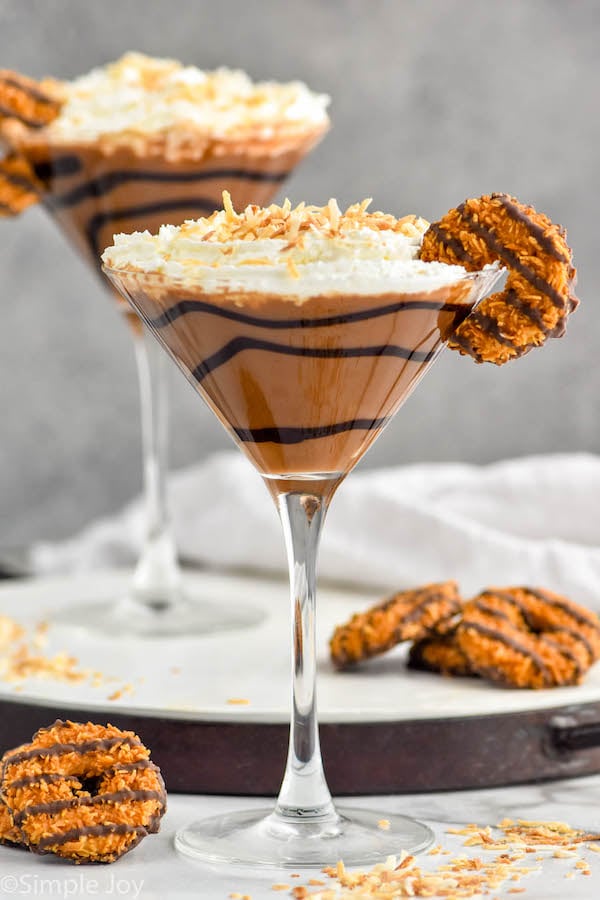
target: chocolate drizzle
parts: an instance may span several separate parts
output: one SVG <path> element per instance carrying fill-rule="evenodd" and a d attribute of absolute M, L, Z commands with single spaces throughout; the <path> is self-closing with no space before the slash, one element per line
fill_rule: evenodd
<path fill-rule="evenodd" d="M 462 313 L 468 314 L 471 308 L 468 304 L 419 299 L 404 301 L 366 309 L 353 313 L 343 313 L 333 316 L 311 318 L 285 319 L 276 319 L 264 318 L 202 301 L 189 299 L 176 302 L 156 318 L 147 320 L 147 325 L 156 330 L 172 324 L 179 318 L 191 313 L 204 313 L 248 325 L 273 330 L 305 329 L 336 326 L 361 322 L 405 311 L 426 309 L 443 312 Z"/>
<path fill-rule="evenodd" d="M 76 797 L 40 804 L 28 806 L 21 810 L 13 812 L 13 819 L 16 825 L 20 826 L 29 817 L 41 815 L 53 815 L 64 810 L 113 804 L 135 802 L 157 801 L 160 805 L 164 805 L 164 795 L 160 792 L 152 790 L 132 790 L 126 789 L 110 793 L 100 794 L 84 797 Z"/>
<path fill-rule="evenodd" d="M 564 646 L 561 642 L 554 640 L 545 634 L 542 634 L 540 639 L 547 645 L 554 649 L 571 663 L 575 671 L 575 677 L 578 678 L 583 674 L 584 670 L 576 655 L 568 648 Z"/>
<path fill-rule="evenodd" d="M 473 608 L 484 614 L 499 618 L 511 624 L 513 624 L 509 616 L 504 612 L 493 606 L 489 605 L 481 598 L 476 598 L 472 603 Z"/>
<path fill-rule="evenodd" d="M 533 322 L 544 335 L 553 338 L 561 337 L 566 332 L 566 325 L 563 317 L 559 318 L 557 323 L 552 329 L 547 325 L 539 308 L 527 302 L 521 298 L 515 290 L 511 288 L 506 293 L 506 302 Z"/>
<path fill-rule="evenodd" d="M 110 768 L 103 771 L 102 776 L 103 779 L 109 779 L 120 773 L 127 772 L 150 769 L 153 769 L 155 772 L 160 773 L 159 767 L 149 759 L 143 759 L 130 763 L 119 763 Z"/>
<path fill-rule="evenodd" d="M 39 128 L 48 123 L 46 121 L 26 116 L 22 113 L 19 113 L 0 103 L 0 117 L 5 118 L 11 118 L 16 119 L 23 124 L 30 128 Z"/>
<path fill-rule="evenodd" d="M 82 168 L 82 160 L 75 154 L 63 154 L 65 155 L 56 156 L 46 160 L 36 162 L 33 167 L 37 178 L 45 183 L 56 178 L 71 176 L 79 173 Z"/>
<path fill-rule="evenodd" d="M 86 836 L 93 837 L 99 837 L 113 835 L 127 835 L 134 834 L 143 837 L 148 833 L 148 830 L 142 826 L 135 826 L 123 823 L 118 824 L 105 824 L 81 827 L 64 832 L 47 835 L 40 839 L 36 846 L 37 851 L 42 853 L 46 851 L 50 848 L 61 846 L 71 842 L 77 841 Z"/>
<path fill-rule="evenodd" d="M 591 663 L 595 661 L 596 657 L 595 651 L 587 637 L 580 631 L 560 625 L 553 625 L 552 627 L 546 626 L 544 628 L 544 633 L 546 634 L 554 632 L 565 634 L 583 645 L 588 655 L 589 661 Z"/>
<path fill-rule="evenodd" d="M 491 598 L 494 599 L 499 599 L 517 609 L 527 624 L 531 627 L 531 624 L 528 617 L 528 609 L 524 603 L 507 591 L 501 591 L 485 590 L 479 595 L 479 599 Z M 494 610 L 494 614 L 500 611 Z"/>
<path fill-rule="evenodd" d="M 126 746 L 143 748 L 143 744 L 136 738 L 129 737 L 124 735 L 119 737 L 100 739 L 79 743 L 73 743 L 55 744 L 49 747 L 38 746 L 28 750 L 5 755 L 4 760 L 3 772 L 5 772 L 8 766 L 16 765 L 31 759 L 51 757 L 71 753 L 79 755 L 97 751 L 106 751 L 119 746 Z"/>
<path fill-rule="evenodd" d="M 417 601 L 407 613 L 402 618 L 402 624 L 414 622 L 420 618 L 427 607 L 442 601 L 454 601 L 453 607 L 444 618 L 451 618 L 454 613 L 458 611 L 459 607 L 458 601 L 451 597 L 446 593 L 440 590 L 426 595 L 423 599 Z"/>
<path fill-rule="evenodd" d="M 493 193 L 492 199 L 498 200 L 505 211 L 510 218 L 524 225 L 527 229 L 529 233 L 536 241 L 540 247 L 554 259 L 560 262 L 570 263 L 570 258 L 560 251 L 555 245 L 552 239 L 541 226 L 534 222 L 528 214 L 506 194 L 498 193 Z M 564 229 L 561 229 L 561 237 L 565 237 Z"/>
<path fill-rule="evenodd" d="M 575 621 L 593 628 L 600 636 L 600 624 L 589 614 L 582 610 L 576 608 L 566 599 L 551 595 L 543 590 L 527 587 L 522 587 L 520 590 L 562 611 L 573 618 Z"/>
<path fill-rule="evenodd" d="M 472 232 L 482 238 L 489 250 L 499 259 L 503 261 L 512 269 L 520 274 L 541 294 L 548 298 L 553 305 L 564 312 L 566 303 L 565 299 L 560 293 L 528 266 L 523 263 L 516 254 L 500 242 L 493 231 L 482 224 L 468 209 L 465 202 L 457 207 L 457 211 L 464 222 Z"/>
<path fill-rule="evenodd" d="M 192 212 L 199 214 L 211 214 L 215 208 L 215 201 L 209 198 L 201 198 L 189 196 L 184 198 L 172 198 L 168 200 L 147 204 L 141 204 L 109 211 L 98 212 L 91 217 L 86 227 L 86 235 L 89 246 L 97 265 L 101 265 L 99 254 L 103 248 L 99 246 L 98 239 L 100 231 L 105 225 L 117 223 L 123 220 L 137 219 L 160 214 L 166 214 L 170 215 L 179 211 Z M 128 228 L 134 228 L 128 220 Z"/>
<path fill-rule="evenodd" d="M 453 252 L 457 259 L 469 266 L 480 268 L 459 239 L 454 237 L 448 232 L 438 223 L 432 223 L 428 228 L 444 246 Z"/>
<path fill-rule="evenodd" d="M 287 445 L 300 443 L 304 441 L 328 437 L 348 431 L 359 430 L 369 431 L 382 429 L 390 420 L 390 416 L 373 419 L 357 419 L 320 426 L 290 427 L 241 428 L 233 427 L 234 432 L 240 441 L 258 443 L 270 442 Z"/>
<path fill-rule="evenodd" d="M 31 79 L 8 74 L 5 72 L 0 75 L 0 82 L 20 92 L 27 95 L 36 102 L 49 106 L 54 109 L 58 106 L 57 100 L 46 93 Z"/>
<path fill-rule="evenodd" d="M 497 320 L 493 317 L 484 313 L 479 310 L 475 310 L 469 317 L 470 322 L 478 326 L 484 331 L 494 337 L 498 342 L 515 350 L 517 349 L 517 344 L 503 333 Z"/>
<path fill-rule="evenodd" d="M 0 170 L 0 179 L 1 179 L 17 187 L 34 193 L 38 193 L 37 189 L 32 181 L 23 175 L 5 170 Z"/>
<path fill-rule="evenodd" d="M 423 363 L 430 362 L 436 354 L 436 350 L 422 351 L 387 344 L 369 347 L 302 347 L 243 336 L 233 339 L 218 351 L 201 362 L 190 374 L 199 384 L 215 370 L 228 362 L 239 353 L 250 350 L 267 352 L 286 355 L 324 359 L 343 359 L 369 357 L 393 357 Z"/>
<path fill-rule="evenodd" d="M 432 362 L 442 346 L 439 319 L 432 315 L 421 319 L 422 311 L 445 314 L 455 322 L 468 314 L 472 308 L 471 302 L 445 299 L 438 296 L 401 299 L 369 307 L 368 301 L 355 303 L 352 309 L 328 315 L 267 316 L 229 304 L 225 305 L 191 297 L 168 297 L 156 303 L 150 301 L 151 290 L 145 291 L 142 275 L 139 287 L 128 290 L 130 298 L 146 322 L 168 349 L 178 339 L 193 349 L 186 336 L 187 330 L 217 329 L 217 322 L 208 325 L 208 317 L 238 323 L 242 333 L 232 338 L 199 362 L 174 354 L 190 381 L 200 386 L 221 368 L 226 366 L 240 354 L 249 353 L 274 356 L 273 364 L 267 359 L 261 365 L 277 367 L 277 357 L 302 357 L 320 360 L 364 360 L 386 358 L 402 360 L 420 366 Z M 369 416 L 370 409 L 353 416 L 355 405 L 350 403 L 345 417 L 340 409 L 339 418 L 332 412 L 323 423 L 309 421 L 303 425 L 299 414 L 293 418 L 278 415 L 281 425 L 272 424 L 272 418 L 263 427 L 260 420 L 254 424 L 242 410 L 238 418 L 229 412 L 227 416 L 231 431 L 242 443 L 291 445 L 353 431 L 379 431 L 389 422 L 390 415 L 377 415 L 380 407 Z M 361 345 L 361 323 L 385 320 L 375 331 L 377 343 Z M 414 336 L 414 347 L 380 342 L 380 338 L 396 333 Z M 326 329 L 345 326 L 349 329 L 331 340 Z M 216 375 L 204 388 L 210 395 L 213 390 L 219 391 L 219 381 Z M 271 331 L 285 333 L 286 341 L 274 341 L 267 339 Z M 252 371 L 253 361 L 240 360 L 237 365 L 243 372 Z M 216 331 L 217 336 L 231 334 L 231 328 Z M 178 320 L 191 316 L 193 320 L 177 326 Z M 161 330 L 173 326 L 173 334 L 162 334 Z M 390 378 L 396 378 L 395 369 L 387 368 Z M 155 310 L 164 303 L 166 307 L 157 316 Z M 405 366 L 398 366 L 398 378 Z M 341 338 L 348 346 L 338 346 Z M 313 302 L 311 309 L 319 311 Z M 406 320 L 406 330 L 401 324 Z"/>
<path fill-rule="evenodd" d="M 478 363 L 483 363 L 484 361 L 483 355 L 477 350 L 471 340 L 464 334 L 456 333 L 451 338 L 451 345 L 459 348 L 469 355 Z"/>
<path fill-rule="evenodd" d="M 530 648 L 524 645 L 506 632 L 469 619 L 465 619 L 460 627 L 467 630 L 472 630 L 494 641 L 501 643 L 527 658 L 536 666 L 543 678 L 546 685 L 550 685 L 554 682 L 549 669 L 541 657 Z"/>
<path fill-rule="evenodd" d="M 81 782 L 80 779 L 74 775 L 69 776 L 58 773 L 42 773 L 23 777 L 14 781 L 10 782 L 10 788 L 11 792 L 17 791 L 27 787 L 43 783 L 73 782 L 80 786 Z"/>
<path fill-rule="evenodd" d="M 112 171 L 79 184 L 65 193 L 52 196 L 48 200 L 48 206 L 53 209 L 62 209 L 74 206 L 87 199 L 103 197 L 114 189 L 129 183 L 142 182 L 165 184 L 182 184 L 218 180 L 225 185 L 236 180 L 243 180 L 253 182 L 279 184 L 289 177 L 290 172 L 267 172 L 239 169 L 228 169 L 177 171 L 169 172 L 140 169 L 130 170 L 126 169 Z M 211 205 L 211 212 L 214 208 L 214 201 Z"/>
<path fill-rule="evenodd" d="M 481 593 L 471 604 L 482 613 L 502 619 L 514 625 L 509 616 L 501 610 L 485 602 L 485 598 L 499 600 L 510 605 L 517 610 L 523 618 L 526 625 L 531 631 L 533 636 L 555 649 L 573 664 L 578 678 L 583 674 L 584 670 L 578 656 L 559 640 L 555 640 L 551 637 L 552 633 L 565 635 L 581 644 L 586 651 L 590 664 L 594 661 L 596 656 L 593 646 L 586 636 L 579 630 L 565 626 L 559 623 L 551 623 L 536 617 L 526 603 L 520 600 L 507 591 L 493 591 L 489 590 Z M 552 597 L 542 590 L 526 588 L 519 588 L 515 589 L 524 592 L 560 609 L 570 615 L 574 611 L 568 601 L 557 598 L 555 604 Z M 585 625 L 592 624 L 583 616 L 575 620 Z"/>

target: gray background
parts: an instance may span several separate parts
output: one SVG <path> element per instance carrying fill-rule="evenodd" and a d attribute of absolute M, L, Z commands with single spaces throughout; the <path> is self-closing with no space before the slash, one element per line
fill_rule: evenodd
<path fill-rule="evenodd" d="M 483 367 L 447 352 L 362 465 L 370 466 L 419 460 L 491 461 L 509 455 L 565 450 L 597 450 L 600 377 L 596 364 L 600 327 L 596 293 L 600 280 L 598 243 L 600 10 L 597 0 L 504 0 L 495 3 L 478 0 L 223 0 L 103 0 L 0 0 L 0 65 L 35 75 L 75 76 L 132 48 L 212 68 L 224 64 L 246 68 L 253 77 L 299 78 L 332 95 L 333 131 L 286 186 L 292 200 L 324 201 L 333 194 L 341 204 L 372 195 L 376 206 L 400 214 L 415 211 L 433 220 L 466 197 L 497 189 L 515 193 L 567 226 L 579 269 L 579 293 L 584 299 L 566 338 L 503 368 Z M 0 516 L 0 544 L 66 535 L 95 516 L 112 511 L 140 490 L 140 466 L 135 372 L 129 335 L 97 282 L 41 211 L 33 209 L 18 220 L 0 223 L 3 326 L 0 333 Z M 173 368 L 172 462 L 176 467 L 199 459 L 208 451 L 229 446 L 224 432 Z"/>

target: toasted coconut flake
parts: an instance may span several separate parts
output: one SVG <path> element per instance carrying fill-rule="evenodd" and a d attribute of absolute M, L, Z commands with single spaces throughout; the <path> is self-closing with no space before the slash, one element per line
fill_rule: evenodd
<path fill-rule="evenodd" d="M 341 213 L 336 199 L 332 198 L 328 201 L 327 207 L 332 231 L 336 232 L 339 228 Z"/>
<path fill-rule="evenodd" d="M 577 856 L 578 846 L 573 836 L 585 834 L 564 823 L 504 820 L 494 828 L 472 824 L 466 827 L 448 829 L 449 833 L 466 838 L 464 844 L 470 846 L 472 837 L 480 839 L 479 847 L 486 852 L 498 845 L 504 850 L 493 858 L 471 856 L 465 853 L 454 855 L 450 861 L 439 863 L 433 872 L 417 865 L 415 858 L 403 851 L 400 856 L 391 856 L 368 871 L 348 871 L 341 860 L 334 866 L 328 866 L 321 870 L 336 883 L 329 889 L 312 891 L 308 887 L 322 888 L 324 883 L 318 879 L 309 879 L 308 886 L 300 885 L 292 889 L 292 896 L 297 900 L 400 900 L 407 897 L 423 898 L 432 897 L 459 900 L 493 894 L 503 889 L 507 895 L 524 893 L 526 888 L 514 885 L 523 878 L 539 870 L 539 866 L 519 865 L 519 861 L 525 854 L 522 848 L 535 852 L 539 847 L 540 836 L 545 840 L 550 834 L 563 843 L 553 847 L 553 856 L 536 856 L 536 860 L 552 865 L 551 859 L 576 858 L 575 867 L 564 875 L 571 878 L 577 873 L 588 877 L 591 873 L 589 862 Z M 437 845 L 430 852 L 429 856 L 452 853 Z M 600 844 L 590 844 L 589 849 L 600 852 Z M 496 838 L 495 831 L 504 832 L 504 837 Z M 529 840 L 531 835 L 533 839 L 530 847 Z"/>
<path fill-rule="evenodd" d="M 325 206 L 319 207 L 302 202 L 293 208 L 288 198 L 281 207 L 273 203 L 265 209 L 251 204 L 238 214 L 234 209 L 229 192 L 223 191 L 223 208 L 208 217 L 186 222 L 180 228 L 184 236 L 193 236 L 206 242 L 225 243 L 235 240 L 260 240 L 276 238 L 286 241 L 288 247 L 293 247 L 306 233 L 310 232 L 325 236 L 341 236 L 350 231 L 367 228 L 377 231 L 392 231 L 411 237 L 420 237 L 428 227 L 428 223 L 420 217 L 409 215 L 398 219 L 391 215 L 380 212 L 367 213 L 370 199 L 351 205 L 342 213 L 335 199 L 331 198 Z"/>

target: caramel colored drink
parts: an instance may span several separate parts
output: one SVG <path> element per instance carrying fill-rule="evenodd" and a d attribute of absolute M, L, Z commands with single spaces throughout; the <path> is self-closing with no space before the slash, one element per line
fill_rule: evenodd
<path fill-rule="evenodd" d="M 461 268 L 414 260 L 426 222 L 411 216 L 403 220 L 366 212 L 365 203 L 350 208 L 343 217 L 334 202 L 325 208 L 250 207 L 239 216 L 228 203 L 225 211 L 178 229 L 163 228 L 156 238 L 119 236 L 103 257 L 152 331 L 165 346 L 263 476 L 274 482 L 300 478 L 337 480 L 355 465 L 423 375 L 448 337 L 470 312 L 477 298 L 472 281 Z"/>
<path fill-rule="evenodd" d="M 310 296 L 300 306 L 278 295 L 229 293 L 218 296 L 145 284 L 141 290 L 131 290 L 136 306 L 179 363 L 189 380 L 205 395 L 214 410 L 264 476 L 288 478 L 301 474 L 330 478 L 346 474 L 375 439 L 436 356 L 444 335 L 453 331 L 472 309 L 461 288 L 443 287 L 424 295 L 389 293 L 367 298 L 354 295 Z"/>

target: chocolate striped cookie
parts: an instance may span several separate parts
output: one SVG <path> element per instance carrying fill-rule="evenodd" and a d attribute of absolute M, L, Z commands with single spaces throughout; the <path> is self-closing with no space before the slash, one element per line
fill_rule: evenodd
<path fill-rule="evenodd" d="M 46 126 L 58 116 L 63 102 L 44 89 L 42 84 L 17 72 L 10 70 L 0 70 L 0 118 L 9 118 L 16 119 L 29 128 L 40 128 Z"/>
<path fill-rule="evenodd" d="M 157 832 L 166 807 L 166 791 L 158 767 L 149 760 L 150 753 L 134 733 L 121 731 L 113 726 L 56 721 L 52 726 L 39 730 L 31 742 L 5 754 L 2 765 L 1 796 L 23 841 L 36 853 L 51 853 L 76 863 L 111 863 L 133 848 L 148 834 Z"/>
<path fill-rule="evenodd" d="M 576 271 L 572 263 L 572 252 L 566 241 L 566 232 L 547 217 L 505 193 L 495 193 L 466 201 L 429 227 L 423 238 L 420 256 L 425 262 L 434 260 L 463 266 L 470 271 L 479 270 L 488 264 L 498 262 L 509 270 L 504 289 L 485 298 L 458 328 L 448 344 L 479 362 L 491 362 L 499 365 L 524 354 L 550 337 L 561 337 L 565 331 L 567 318 L 579 303 L 573 292 L 576 279 Z"/>
<path fill-rule="evenodd" d="M 353 665 L 363 660 L 385 652 L 402 641 L 423 639 L 435 629 L 443 630 L 446 622 L 450 623 L 461 607 L 461 603 L 456 582 L 448 581 L 397 593 L 363 613 L 355 614 L 349 622 L 336 628 L 330 642 L 331 659 L 336 667 L 342 669 Z"/>
<path fill-rule="evenodd" d="M 456 628 L 445 634 L 432 634 L 412 644 L 409 652 L 407 664 L 409 668 L 455 676 L 472 676 L 476 674 L 473 670 L 467 657 L 461 649 L 456 638 Z"/>
<path fill-rule="evenodd" d="M 512 587 L 487 589 L 465 605 L 462 618 L 457 628 L 457 642 L 474 672 L 494 682 L 508 686 L 522 688 L 546 688 L 579 683 L 600 652 L 600 621 L 592 612 L 554 593 L 531 588 Z"/>

